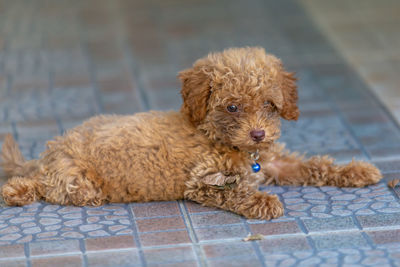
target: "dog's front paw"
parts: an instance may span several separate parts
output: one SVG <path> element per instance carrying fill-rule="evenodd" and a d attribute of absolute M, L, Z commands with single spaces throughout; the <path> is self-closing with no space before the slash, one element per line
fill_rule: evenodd
<path fill-rule="evenodd" d="M 353 161 L 342 168 L 341 173 L 343 186 L 358 187 L 362 187 L 379 182 L 382 178 L 382 174 L 380 172 L 378 168 L 371 164 L 366 162 L 358 161 Z"/>
<path fill-rule="evenodd" d="M 276 195 L 269 195 L 265 193 L 259 192 L 252 196 L 245 205 L 250 205 L 250 208 L 245 209 L 241 212 L 244 216 L 250 219 L 263 219 L 268 220 L 280 217 L 284 214 L 284 209 L 282 204 L 279 199 Z"/>

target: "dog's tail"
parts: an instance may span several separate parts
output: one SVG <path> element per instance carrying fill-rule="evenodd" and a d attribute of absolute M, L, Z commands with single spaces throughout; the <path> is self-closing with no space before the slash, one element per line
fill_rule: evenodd
<path fill-rule="evenodd" d="M 26 161 L 21 152 L 17 144 L 13 138 L 11 134 L 7 134 L 4 140 L 1 157 L 1 166 L 3 170 L 7 177 L 18 176 L 23 176 L 24 172 L 24 164 Z"/>
<path fill-rule="evenodd" d="M 39 184 L 34 174 L 37 173 L 38 168 L 36 160 L 26 161 L 11 134 L 9 134 L 5 137 L 2 149 L 0 165 L 2 168 L 5 175 L 10 178 L 1 189 L 1 193 L 7 205 L 18 206 L 25 205 L 33 202 L 39 199 L 38 188 Z"/>

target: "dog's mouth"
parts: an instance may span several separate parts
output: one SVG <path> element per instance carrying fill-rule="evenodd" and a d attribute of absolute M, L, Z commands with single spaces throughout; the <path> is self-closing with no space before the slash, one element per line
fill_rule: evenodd
<path fill-rule="evenodd" d="M 250 152 L 258 150 L 265 150 L 269 148 L 274 142 L 274 140 L 262 140 L 264 141 L 260 141 L 256 142 L 257 141 L 244 142 L 240 144 L 237 144 L 233 145 L 233 148 L 237 150 Z"/>

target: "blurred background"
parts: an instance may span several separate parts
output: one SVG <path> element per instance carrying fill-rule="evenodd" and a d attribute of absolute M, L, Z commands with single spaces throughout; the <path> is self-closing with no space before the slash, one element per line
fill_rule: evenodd
<path fill-rule="evenodd" d="M 211 51 L 220 51 L 227 47 L 260 46 L 282 59 L 287 70 L 297 72 L 301 115 L 297 122 L 283 122 L 281 140 L 289 149 L 310 155 L 327 153 L 336 158 L 336 162 L 347 162 L 354 158 L 377 164 L 386 179 L 400 178 L 400 0 L 392 0 L 157 0 L 0 0 L 0 146 L 6 133 L 13 133 L 27 159 L 36 158 L 44 150 L 46 141 L 98 113 L 130 114 L 150 110 L 180 109 L 181 101 L 177 73 Z M 384 182 L 365 188 L 271 187 L 262 189 L 278 194 L 285 207 L 285 216 L 273 221 L 248 220 L 230 213 L 201 206 L 189 201 L 115 204 L 98 207 L 65 207 L 41 202 L 22 207 L 5 207 L 0 198 L 0 266 L 65 266 L 69 264 L 77 266 L 115 266 L 119 265 L 154 266 L 164 263 L 174 266 L 307 266 L 327 264 L 334 267 L 343 264 L 393 266 L 399 262 L 400 249 L 400 186 L 390 190 Z M 264 241 L 242 242 L 249 233 L 267 235 Z M 0 185 L 6 181 L 0 176 Z"/>
<path fill-rule="evenodd" d="M 27 156 L 33 157 L 41 151 L 46 140 L 98 113 L 117 113 L 126 114 L 153 109 L 178 109 L 181 102 L 179 93 L 180 85 L 176 77 L 178 71 L 190 67 L 195 60 L 211 51 L 217 51 L 234 46 L 262 46 L 269 52 L 281 58 L 288 70 L 297 72 L 299 80 L 300 106 L 303 118 L 329 115 L 346 116 L 346 112 L 365 112 L 365 118 L 377 117 L 378 122 L 395 119 L 400 120 L 400 31 L 399 0 L 369 0 L 338 1 L 322 0 L 279 1 L 265 0 L 234 1 L 228 0 L 215 1 L 201 0 L 141 0 L 83 0 L 31 0 L 0 0 L 0 135 L 10 131 L 19 139 Z M 325 129 L 329 127 L 336 130 L 336 119 L 324 126 L 320 121 L 314 128 Z M 385 131 L 396 131 L 382 126 Z M 330 150 L 337 146 L 331 145 Z"/>

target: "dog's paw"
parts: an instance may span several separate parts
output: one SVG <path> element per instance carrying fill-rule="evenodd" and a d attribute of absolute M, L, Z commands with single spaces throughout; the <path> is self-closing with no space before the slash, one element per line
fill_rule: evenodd
<path fill-rule="evenodd" d="M 380 181 L 383 177 L 381 173 L 378 168 L 371 164 L 366 162 L 358 161 L 354 161 L 343 167 L 341 173 L 343 185 L 344 186 L 359 187 L 363 187 L 369 185 L 374 184 Z"/>
<path fill-rule="evenodd" d="M 284 214 L 284 209 L 282 204 L 279 199 L 276 195 L 270 195 L 260 192 L 260 194 L 255 195 L 248 201 L 251 201 L 251 207 L 243 211 L 242 214 L 246 217 L 250 219 L 261 219 L 268 220 L 280 217 Z"/>
<path fill-rule="evenodd" d="M 5 203 L 10 206 L 21 206 L 29 204 L 37 200 L 38 198 L 36 194 L 35 186 L 32 180 L 22 177 L 14 177 L 9 179 L 7 183 L 1 188 L 1 194 L 3 198 Z"/>

